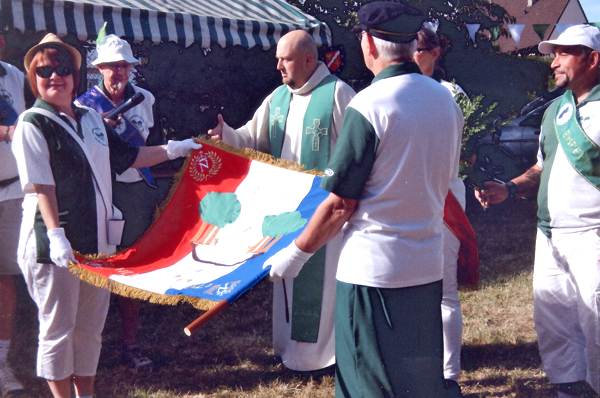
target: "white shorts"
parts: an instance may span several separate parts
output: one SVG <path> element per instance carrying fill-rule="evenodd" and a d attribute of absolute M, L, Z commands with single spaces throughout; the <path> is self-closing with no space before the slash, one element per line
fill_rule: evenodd
<path fill-rule="evenodd" d="M 101 348 L 101 336 L 108 309 L 110 294 L 108 290 L 96 287 L 75 277 L 67 268 L 62 268 L 52 264 L 37 263 L 35 259 L 35 238 L 32 233 L 26 245 L 25 257 L 20 265 L 31 296 L 38 307 L 38 315 L 40 327 L 37 361 L 37 375 L 48 380 L 62 380 L 72 375 L 83 376 L 95 376 Z"/>

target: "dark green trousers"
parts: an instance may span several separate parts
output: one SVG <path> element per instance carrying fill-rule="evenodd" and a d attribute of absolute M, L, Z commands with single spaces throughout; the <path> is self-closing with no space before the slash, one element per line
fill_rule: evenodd
<path fill-rule="evenodd" d="M 405 398 L 442 398 L 444 394 L 442 321 L 441 314 L 442 280 L 430 284 L 394 289 L 382 289 L 337 282 L 335 320 L 336 356 L 337 363 L 336 378 L 336 397 L 369 398 L 388 397 Z"/>

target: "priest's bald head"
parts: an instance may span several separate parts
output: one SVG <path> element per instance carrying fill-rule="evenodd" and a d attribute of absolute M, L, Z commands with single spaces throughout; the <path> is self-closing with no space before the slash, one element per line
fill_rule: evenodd
<path fill-rule="evenodd" d="M 293 89 L 297 89 L 303 86 L 310 78 L 318 66 L 318 53 L 315 41 L 310 34 L 302 30 L 295 30 L 288 33 L 281 38 L 278 43 L 276 53 L 276 58 L 278 59 L 277 68 L 282 73 L 282 81 Z"/>

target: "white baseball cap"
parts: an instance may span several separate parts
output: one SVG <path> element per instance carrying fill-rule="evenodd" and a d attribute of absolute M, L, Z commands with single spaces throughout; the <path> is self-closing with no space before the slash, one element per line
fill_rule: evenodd
<path fill-rule="evenodd" d="M 94 65 L 123 61 L 125 61 L 133 65 L 140 64 L 139 60 L 133 57 L 131 47 L 128 42 L 120 38 L 113 34 L 107 35 L 100 45 L 97 45 L 96 49 L 99 57 L 91 63 Z"/>
<path fill-rule="evenodd" d="M 585 46 L 595 51 L 600 53 L 600 29 L 591 25 L 575 25 L 568 28 L 561 33 L 558 38 L 554 40 L 543 41 L 537 46 L 541 54 L 551 54 L 555 46 L 559 45 L 568 46 L 575 46 L 580 45 Z"/>

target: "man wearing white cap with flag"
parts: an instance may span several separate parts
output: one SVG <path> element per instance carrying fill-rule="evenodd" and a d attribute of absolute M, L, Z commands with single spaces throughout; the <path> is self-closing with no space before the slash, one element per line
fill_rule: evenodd
<path fill-rule="evenodd" d="M 134 57 L 129 43 L 113 34 L 105 36 L 103 27 L 98 35 L 97 48 L 98 57 L 92 64 L 97 66 L 103 76 L 102 80 L 76 100 L 79 104 L 90 107 L 103 115 L 111 111 L 138 93 L 143 95 L 143 101 L 122 114 L 118 122 L 107 120 L 115 129 L 120 136 L 135 146 L 145 146 L 151 129 L 154 125 L 153 106 L 155 99 L 151 92 L 131 84 L 129 80 L 133 66 L 139 64 L 139 60 Z M 118 176 L 113 184 L 113 202 L 122 212 L 126 222 L 120 247 L 129 247 L 139 239 L 150 225 L 156 207 L 164 199 L 149 168 L 130 168 Z M 136 331 L 140 306 L 140 301 L 120 296 L 119 304 L 123 320 L 123 362 L 134 368 L 151 368 L 154 362 L 144 355 L 137 344 Z"/>
<path fill-rule="evenodd" d="M 566 92 L 549 106 L 543 117 L 537 164 L 522 175 L 505 184 L 487 182 L 478 196 L 483 204 L 498 203 L 510 196 L 526 197 L 538 194 L 538 228 L 534 274 L 534 318 L 543 368 L 551 382 L 557 385 L 558 397 L 583 397 L 586 381 L 598 394 L 600 390 L 600 156 L 600 28 L 588 25 L 576 25 L 567 29 L 555 40 L 544 41 L 539 44 L 539 51 L 544 54 L 555 54 L 551 66 L 555 73 L 556 86 L 566 88 Z"/>

